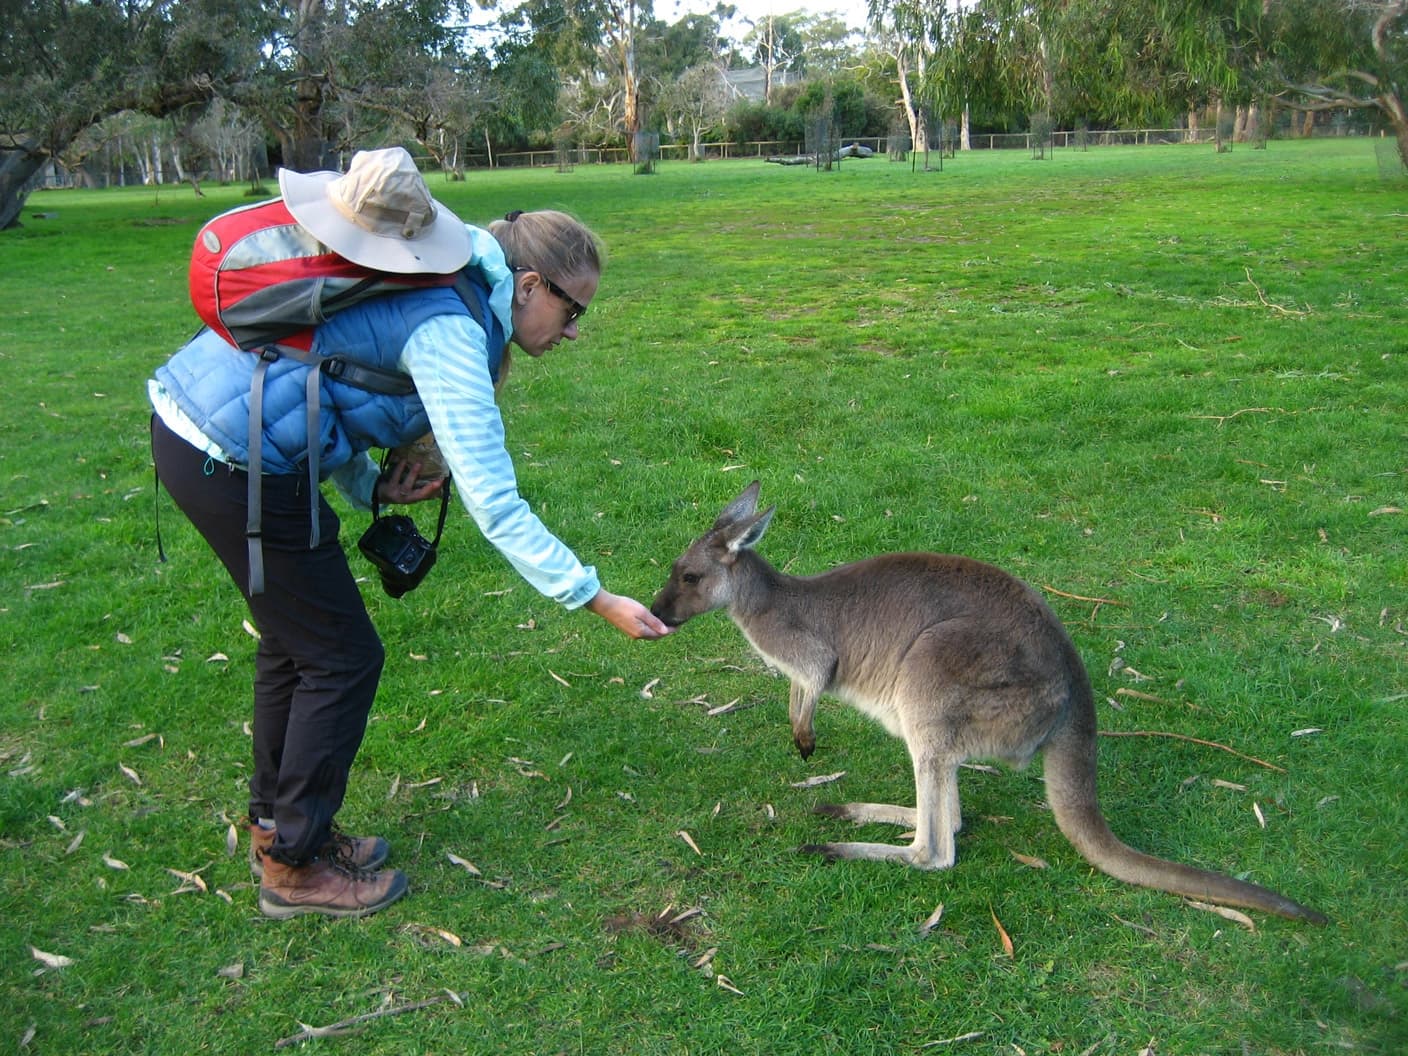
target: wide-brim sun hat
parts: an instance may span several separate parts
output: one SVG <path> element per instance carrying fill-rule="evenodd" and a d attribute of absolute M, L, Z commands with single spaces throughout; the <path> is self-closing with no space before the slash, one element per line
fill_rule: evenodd
<path fill-rule="evenodd" d="M 472 253 L 471 239 L 467 228 L 452 211 L 434 200 L 409 153 L 400 147 L 356 152 L 345 174 L 328 171 L 301 173 L 281 168 L 278 179 L 284 202 L 294 219 L 332 251 L 363 267 L 400 274 L 451 273 L 465 266 Z"/>

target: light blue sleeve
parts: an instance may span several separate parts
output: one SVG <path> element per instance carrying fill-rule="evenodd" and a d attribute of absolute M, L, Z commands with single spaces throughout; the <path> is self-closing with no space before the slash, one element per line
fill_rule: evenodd
<path fill-rule="evenodd" d="M 381 472 L 380 467 L 368 454 L 364 453 L 339 466 L 330 476 L 337 489 L 355 509 L 366 511 L 370 510 L 372 506 L 373 490 Z"/>
<path fill-rule="evenodd" d="M 415 328 L 402 354 L 402 368 L 411 375 L 429 417 L 431 429 L 452 476 L 454 488 L 483 535 L 533 588 L 571 610 L 587 603 L 601 588 L 595 568 L 583 565 L 573 552 L 547 529 L 518 492 L 513 465 L 505 445 L 503 422 L 494 398 L 483 332 L 470 318 L 458 315 L 439 315 Z"/>

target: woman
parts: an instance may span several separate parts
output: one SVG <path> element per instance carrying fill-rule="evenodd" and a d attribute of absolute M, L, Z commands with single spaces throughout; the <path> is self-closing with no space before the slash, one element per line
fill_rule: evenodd
<path fill-rule="evenodd" d="M 321 376 L 317 383 L 319 475 L 330 477 L 354 505 L 412 503 L 439 496 L 444 481 L 420 479 L 421 465 L 399 462 L 382 474 L 367 449 L 394 448 L 432 431 L 460 496 L 482 533 L 530 584 L 568 609 L 587 608 L 632 638 L 659 638 L 669 631 L 643 604 L 604 590 L 595 571 L 550 533 L 519 495 L 494 397 L 496 380 L 507 368 L 507 339 L 535 358 L 578 335 L 578 323 L 597 291 L 602 263 L 596 236 L 570 216 L 554 212 L 514 213 L 485 230 L 465 225 L 431 197 L 408 154 L 396 148 L 355 154 L 347 173 L 279 174 L 283 199 L 296 220 L 330 249 L 367 268 L 404 273 L 463 271 L 487 286 L 490 315 L 480 326 L 453 288 L 435 287 L 373 298 L 334 316 L 317 329 L 313 351 L 404 372 L 417 387 L 412 396 L 379 395 Z M 278 919 L 306 913 L 356 917 L 382 909 L 407 893 L 407 878 L 398 870 L 380 868 L 390 850 L 382 838 L 345 836 L 331 825 L 344 797 L 349 769 L 361 742 L 385 656 L 337 536 L 339 520 L 325 500 L 308 495 L 307 365 L 288 358 L 273 362 L 263 380 L 261 533 L 255 551 L 263 561 L 263 592 L 252 592 L 247 534 L 250 385 L 258 359 L 204 330 L 158 370 L 148 386 L 153 405 L 153 452 L 158 474 L 175 501 L 213 548 L 244 595 L 260 633 L 254 685 L 254 770 L 250 780 L 250 866 L 260 878 L 260 911 Z M 310 527 L 316 509 L 318 543 L 310 548 Z"/>

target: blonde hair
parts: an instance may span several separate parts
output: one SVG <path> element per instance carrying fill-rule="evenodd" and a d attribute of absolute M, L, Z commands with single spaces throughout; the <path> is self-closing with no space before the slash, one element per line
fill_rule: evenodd
<path fill-rule="evenodd" d="M 560 281 L 588 273 L 600 275 L 604 261 L 604 250 L 600 241 L 590 229 L 569 214 L 554 210 L 512 211 L 502 219 L 491 222 L 487 229 L 503 249 L 507 263 L 511 269 L 541 270 L 550 278 Z"/>

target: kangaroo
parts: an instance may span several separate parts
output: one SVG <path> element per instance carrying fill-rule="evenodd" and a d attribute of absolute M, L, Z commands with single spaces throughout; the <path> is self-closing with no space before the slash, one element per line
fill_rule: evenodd
<path fill-rule="evenodd" d="M 1320 925 L 1327 917 L 1270 890 L 1224 875 L 1155 858 L 1129 847 L 1112 833 L 1098 805 L 1096 786 L 1096 712 L 1089 676 L 1067 632 L 1036 590 L 997 567 L 965 557 L 930 553 L 886 553 L 803 578 L 780 573 L 755 551 L 777 508 L 756 511 L 760 484 L 755 480 L 674 563 L 669 579 L 652 603 L 652 613 L 674 628 L 703 613 L 724 607 L 757 654 L 790 678 L 789 713 L 795 744 L 805 760 L 815 749 L 813 715 L 820 695 L 830 693 L 870 716 L 907 745 L 916 783 L 916 808 L 867 803 L 819 806 L 818 813 L 855 822 L 899 825 L 915 830 L 910 845 L 861 842 L 811 844 L 800 849 L 832 859 L 891 860 L 924 869 L 948 869 L 955 862 L 955 835 L 961 826 L 957 776 L 959 764 L 973 758 L 995 759 L 1023 768 L 1039 750 L 1044 756 L 1046 796 L 1060 831 L 1091 865 L 1124 882 L 1216 903 L 1245 907 Z"/>

